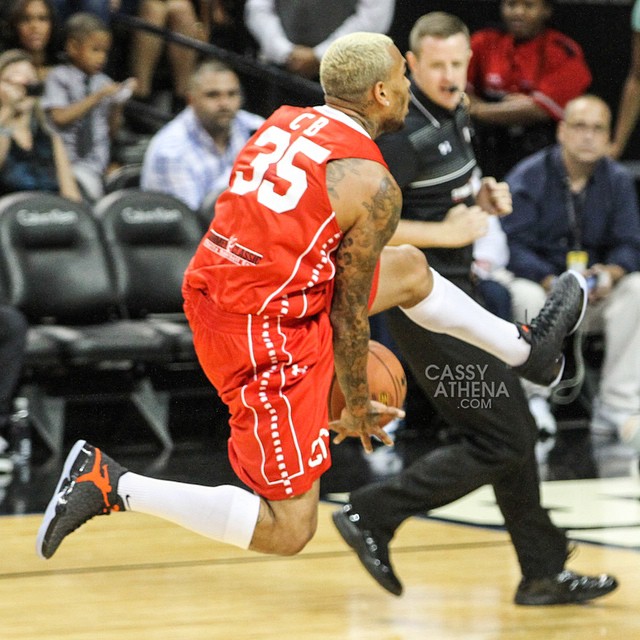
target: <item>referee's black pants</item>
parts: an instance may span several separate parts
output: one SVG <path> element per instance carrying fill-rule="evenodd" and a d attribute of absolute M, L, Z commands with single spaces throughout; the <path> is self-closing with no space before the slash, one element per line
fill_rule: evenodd
<path fill-rule="evenodd" d="M 554 525 L 540 503 L 538 468 L 534 448 L 538 432 L 518 377 L 499 360 L 478 349 L 451 337 L 426 331 L 412 322 L 397 308 L 387 313 L 387 325 L 405 361 L 419 385 L 442 418 L 461 435 L 455 443 L 441 446 L 423 455 L 395 477 L 357 489 L 351 495 L 351 502 L 362 518 L 363 525 L 390 540 L 398 526 L 407 518 L 446 505 L 487 484 L 491 485 L 517 554 L 523 576 L 533 579 L 562 572 L 567 555 L 566 535 Z"/>

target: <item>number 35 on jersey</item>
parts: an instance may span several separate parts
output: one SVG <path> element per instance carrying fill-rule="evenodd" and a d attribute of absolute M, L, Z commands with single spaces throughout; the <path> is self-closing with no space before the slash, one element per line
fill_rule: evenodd
<path fill-rule="evenodd" d="M 272 211 L 281 214 L 295 209 L 308 187 L 307 176 L 305 170 L 296 165 L 296 159 L 300 156 L 320 165 L 332 152 L 311 140 L 314 135 L 330 122 L 325 116 L 316 116 L 310 113 L 303 113 L 292 121 L 289 127 L 292 131 L 288 131 L 276 126 L 270 126 L 261 133 L 253 143 L 260 149 L 250 163 L 252 171 L 244 172 L 240 170 L 235 171 L 230 189 L 234 194 L 245 195 L 255 191 L 258 202 Z M 283 193 L 277 193 L 275 183 L 269 175 L 274 175 L 289 185 Z"/>

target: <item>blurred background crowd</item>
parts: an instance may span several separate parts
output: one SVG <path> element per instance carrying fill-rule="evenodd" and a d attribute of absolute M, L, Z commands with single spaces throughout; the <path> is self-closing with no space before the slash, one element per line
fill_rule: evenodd
<path fill-rule="evenodd" d="M 103 200 L 123 188 L 168 195 L 206 219 L 212 216 L 215 199 L 228 182 L 235 155 L 266 117 L 281 104 L 314 105 L 323 101 L 318 76 L 321 57 L 333 39 L 355 30 L 388 33 L 405 52 L 411 27 L 423 13 L 440 10 L 458 15 L 470 27 L 472 52 L 464 94 L 474 149 L 482 175 L 508 181 L 514 198 L 514 213 L 464 242 L 475 247 L 472 278 L 479 298 L 494 312 L 516 321 L 535 315 L 555 277 L 569 266 L 591 275 L 594 320 L 568 349 L 574 375 L 561 390 L 525 388 L 530 408 L 540 431 L 539 461 L 546 464 L 566 446 L 564 462 L 554 477 L 586 477 L 597 474 L 613 459 L 637 466 L 640 419 L 640 371 L 637 356 L 640 321 L 640 225 L 636 189 L 640 173 L 640 134 L 635 124 L 640 113 L 640 2 L 509 0 L 396 1 L 392 0 L 5 0 L 0 8 L 0 199 L 23 192 L 50 193 L 99 211 Z M 7 441 L 14 396 L 20 393 L 28 329 L 37 320 L 8 286 L 0 320 L 0 365 L 8 374 L 0 388 L 0 433 Z M 397 427 L 397 442 L 429 441 L 434 446 L 450 437 L 418 387 L 410 381 L 406 420 Z M 373 337 L 395 348 L 383 317 L 372 320 Z M 400 461 L 384 459 L 380 471 L 396 469 Z"/>

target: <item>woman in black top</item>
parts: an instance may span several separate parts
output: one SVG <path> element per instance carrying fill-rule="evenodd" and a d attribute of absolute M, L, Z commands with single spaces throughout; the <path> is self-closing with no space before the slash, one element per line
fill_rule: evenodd
<path fill-rule="evenodd" d="M 77 201 L 82 199 L 61 139 L 47 124 L 39 107 L 37 94 L 41 91 L 35 66 L 26 52 L 14 49 L 0 55 L 0 194 L 22 191 L 40 190 L 53 192 Z"/>

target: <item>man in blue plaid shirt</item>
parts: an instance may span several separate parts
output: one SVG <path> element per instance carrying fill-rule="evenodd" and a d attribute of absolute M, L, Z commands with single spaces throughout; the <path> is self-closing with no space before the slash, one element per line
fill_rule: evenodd
<path fill-rule="evenodd" d="M 194 210 L 198 210 L 209 193 L 221 190 L 227 186 L 232 166 L 238 152 L 263 121 L 262 117 L 241 110 L 242 92 L 238 77 L 234 71 L 222 62 L 215 60 L 206 60 L 197 67 L 190 80 L 188 94 L 188 106 L 153 137 L 146 152 L 142 170 L 141 185 L 144 190 L 168 193 L 179 198 Z"/>

